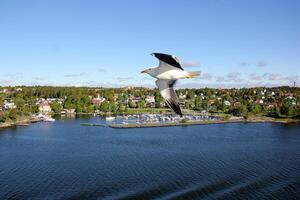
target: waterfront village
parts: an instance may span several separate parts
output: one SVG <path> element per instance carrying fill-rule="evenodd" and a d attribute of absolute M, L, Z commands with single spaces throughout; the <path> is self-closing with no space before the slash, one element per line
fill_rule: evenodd
<path fill-rule="evenodd" d="M 144 88 L 140 87 L 106 88 L 74 87 L 26 86 L 18 87 L 0 87 L 0 124 L 11 123 L 24 120 L 52 120 L 49 116 L 54 114 L 61 115 L 90 114 L 108 116 L 125 116 L 144 114 L 150 114 L 150 116 L 155 116 L 171 114 L 171 110 L 167 107 L 157 89 Z M 300 91 L 299 87 L 276 87 L 272 88 L 258 87 L 259 88 L 225 89 L 214 89 L 210 88 L 192 89 L 178 89 L 177 92 L 184 115 L 190 117 L 199 115 L 204 116 L 210 115 L 219 116 L 226 118 L 233 116 L 246 118 L 257 116 L 271 117 L 277 119 L 300 119 Z"/>

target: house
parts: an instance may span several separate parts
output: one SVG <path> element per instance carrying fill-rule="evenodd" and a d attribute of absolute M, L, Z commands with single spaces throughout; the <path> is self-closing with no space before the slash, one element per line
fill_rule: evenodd
<path fill-rule="evenodd" d="M 69 115 L 76 114 L 75 109 L 64 109 L 61 113 L 61 114 L 65 114 Z"/>
<path fill-rule="evenodd" d="M 132 96 L 134 97 L 130 97 L 130 100 L 135 103 L 139 102 L 141 98 L 137 96 Z"/>
<path fill-rule="evenodd" d="M 50 113 L 52 110 L 50 106 L 48 101 L 44 101 L 38 104 L 38 106 L 39 112 L 42 113 L 47 114 L 45 113 Z"/>
<path fill-rule="evenodd" d="M 265 102 L 263 100 L 259 100 L 259 104 L 263 104 Z"/>
<path fill-rule="evenodd" d="M 15 102 L 10 101 L 12 102 L 10 102 L 6 100 L 5 99 L 3 106 L 3 110 L 14 109 L 17 107 L 14 103 Z"/>
<path fill-rule="evenodd" d="M 147 97 L 146 95 L 145 101 L 146 105 L 152 107 L 156 106 L 155 105 L 155 96 L 149 95 Z"/>
<path fill-rule="evenodd" d="M 226 106 L 230 106 L 231 104 L 229 101 L 225 100 L 224 103 Z"/>
<path fill-rule="evenodd" d="M 57 99 L 55 98 L 47 98 L 46 100 L 50 103 L 57 101 Z"/>
<path fill-rule="evenodd" d="M 4 89 L 0 91 L 0 93 L 8 93 L 8 89 L 4 88 Z"/>
<path fill-rule="evenodd" d="M 98 94 L 97 97 L 93 98 L 92 99 L 92 104 L 98 106 L 103 102 L 105 101 L 105 98 L 104 97 L 100 97 Z"/>
<path fill-rule="evenodd" d="M 22 88 L 16 88 L 15 91 L 18 92 L 22 92 Z"/>
<path fill-rule="evenodd" d="M 208 104 L 210 105 L 215 104 L 216 100 L 212 99 L 210 100 L 208 100 Z"/>

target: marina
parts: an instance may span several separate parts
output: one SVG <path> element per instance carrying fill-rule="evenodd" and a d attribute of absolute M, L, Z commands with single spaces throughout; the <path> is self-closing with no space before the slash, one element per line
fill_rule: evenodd
<path fill-rule="evenodd" d="M 205 115 L 185 115 L 182 119 L 178 115 L 170 114 L 138 114 L 134 115 L 126 115 L 122 116 L 120 115 L 115 117 L 111 116 L 103 118 L 100 117 L 95 123 L 81 123 L 80 126 L 99 126 L 115 128 L 120 128 L 141 127 L 145 127 L 152 126 L 150 127 L 161 126 L 184 125 L 189 125 L 194 124 L 214 122 L 220 122 L 221 117 Z"/>

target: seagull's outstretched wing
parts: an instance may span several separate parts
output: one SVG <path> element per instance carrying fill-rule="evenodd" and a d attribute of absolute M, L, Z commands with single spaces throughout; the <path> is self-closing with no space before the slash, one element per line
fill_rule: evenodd
<path fill-rule="evenodd" d="M 176 82 L 176 80 L 168 80 L 160 79 L 155 82 L 158 87 L 160 91 L 160 93 L 165 100 L 169 107 L 176 113 L 182 117 L 182 113 L 179 104 L 179 100 L 173 87 Z"/>
<path fill-rule="evenodd" d="M 166 67 L 167 64 L 168 66 L 169 67 L 173 67 L 178 68 L 182 70 L 184 70 L 181 65 L 179 60 L 176 56 L 167 54 L 159 53 L 153 53 L 150 55 L 154 55 L 158 60 L 159 58 L 160 63 L 159 67 Z"/>

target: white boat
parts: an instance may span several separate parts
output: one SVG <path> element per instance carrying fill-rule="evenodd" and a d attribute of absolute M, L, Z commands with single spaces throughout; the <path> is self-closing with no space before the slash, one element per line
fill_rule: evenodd
<path fill-rule="evenodd" d="M 56 119 L 49 117 L 44 118 L 44 121 L 47 122 L 54 122 L 55 120 Z"/>
<path fill-rule="evenodd" d="M 113 116 L 108 116 L 104 119 L 106 119 L 106 121 L 110 121 L 115 120 L 115 117 Z"/>

